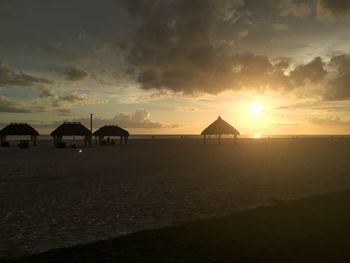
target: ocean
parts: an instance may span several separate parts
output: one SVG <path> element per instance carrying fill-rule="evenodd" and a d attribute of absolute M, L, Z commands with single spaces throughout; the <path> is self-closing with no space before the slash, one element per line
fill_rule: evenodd
<path fill-rule="evenodd" d="M 315 135 L 309 134 L 287 135 L 274 135 L 252 134 L 247 134 L 245 135 L 240 135 L 239 138 L 250 139 L 260 139 L 267 138 L 271 139 L 296 138 L 350 138 L 350 135 L 346 134 L 341 134 Z M 136 134 L 129 136 L 129 140 L 165 139 L 185 139 L 183 140 L 190 139 L 203 139 L 203 136 L 196 134 Z M 28 140 L 30 136 L 8 136 L 7 139 L 10 140 Z M 38 141 L 43 141 L 52 140 L 52 137 L 49 135 L 42 135 L 38 136 Z M 76 139 L 80 139 L 80 136 L 65 136 L 64 139 L 69 140 Z M 223 135 L 222 138 L 233 138 L 233 136 L 227 135 Z M 216 138 L 215 134 L 207 137 L 210 138 Z"/>

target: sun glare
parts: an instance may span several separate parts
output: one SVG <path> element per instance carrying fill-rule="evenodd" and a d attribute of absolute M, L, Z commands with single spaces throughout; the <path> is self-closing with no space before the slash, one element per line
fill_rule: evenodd
<path fill-rule="evenodd" d="M 260 104 L 254 104 L 251 108 L 251 112 L 254 116 L 258 116 L 256 117 L 260 116 L 263 111 L 263 106 Z"/>

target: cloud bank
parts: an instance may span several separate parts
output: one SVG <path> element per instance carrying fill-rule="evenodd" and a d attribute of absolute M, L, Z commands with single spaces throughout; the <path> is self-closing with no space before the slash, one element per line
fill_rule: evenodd
<path fill-rule="evenodd" d="M 88 75 L 86 71 L 72 67 L 68 67 L 62 72 L 66 79 L 67 80 L 75 82 L 76 81 L 80 81 L 85 79 Z"/>
<path fill-rule="evenodd" d="M 22 104 L 22 103 L 11 100 L 5 96 L 0 96 L 0 112 L 13 113 L 27 113 L 32 112 L 23 106 L 25 105 Z"/>
<path fill-rule="evenodd" d="M 160 128 L 175 128 L 179 126 L 177 125 L 165 124 L 151 120 L 150 115 L 148 111 L 141 109 L 139 109 L 132 113 L 124 113 L 118 112 L 114 117 L 110 118 L 106 118 L 94 117 L 93 122 L 94 127 L 101 127 L 105 125 L 117 125 L 124 128 L 143 128 L 147 129 Z M 89 125 L 90 121 L 89 118 L 82 118 L 80 119 L 75 119 L 72 121 L 77 121 L 82 123 L 85 125 Z"/>
<path fill-rule="evenodd" d="M 312 4 L 308 1 L 290 0 L 273 0 L 272 2 L 279 11 L 279 15 L 283 17 L 290 16 L 288 15 L 293 15 L 299 17 L 303 17 L 307 16 L 312 12 L 313 8 Z"/>
<path fill-rule="evenodd" d="M 348 0 L 317 0 L 316 7 L 316 8 L 318 15 L 321 19 L 332 20 L 339 20 L 344 18 L 350 14 L 350 1 Z"/>
<path fill-rule="evenodd" d="M 324 99 L 343 99 L 348 96 L 341 85 L 345 79 L 341 80 L 341 75 L 346 78 L 343 73 L 339 73 L 336 78 L 331 80 L 331 92 L 325 79 L 329 74 L 327 67 L 334 67 L 334 61 L 328 65 L 321 57 L 314 57 L 310 62 L 292 66 L 288 61 L 272 59 L 265 55 L 258 55 L 248 52 L 235 52 L 234 48 L 229 51 L 221 46 L 216 45 L 213 31 L 215 23 L 227 23 L 227 13 L 238 12 L 245 3 L 234 1 L 195 0 L 191 1 L 178 0 L 174 1 L 149 1 L 135 0 L 125 2 L 131 18 L 139 25 L 136 32 L 126 45 L 127 62 L 141 88 L 147 90 L 168 90 L 178 93 L 189 94 L 204 93 L 217 94 L 226 90 L 252 89 L 257 90 L 271 89 L 285 92 L 301 88 L 313 88 L 317 86 L 323 86 Z M 282 16 L 293 15 L 302 17 L 310 14 L 314 5 L 309 1 L 305 1 L 283 0 L 285 1 L 272 1 Z M 288 30 L 288 25 L 276 23 L 271 26 L 274 31 Z M 240 35 L 241 30 L 235 34 Z M 330 8 L 329 4 L 324 8 Z"/>
<path fill-rule="evenodd" d="M 14 71 L 8 66 L 3 62 L 0 59 L 0 87 L 9 86 L 30 87 L 34 87 L 41 86 L 45 84 L 51 84 L 54 82 L 52 81 L 44 78 L 40 78 L 20 72 L 21 73 L 17 73 Z"/>

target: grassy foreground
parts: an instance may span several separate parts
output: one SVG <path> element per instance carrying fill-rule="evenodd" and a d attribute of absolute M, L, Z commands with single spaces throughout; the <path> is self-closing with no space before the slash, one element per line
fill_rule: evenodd
<path fill-rule="evenodd" d="M 176 226 L 140 232 L 130 235 L 96 243 L 54 250 L 41 254 L 18 259 L 8 262 L 270 262 L 350 262 L 350 191 L 346 191 L 293 201 L 280 203 L 270 207 L 263 207 L 218 218 L 196 221 Z"/>

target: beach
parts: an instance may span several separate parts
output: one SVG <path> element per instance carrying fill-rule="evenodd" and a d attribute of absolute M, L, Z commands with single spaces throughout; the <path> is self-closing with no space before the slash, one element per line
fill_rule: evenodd
<path fill-rule="evenodd" d="M 51 141 L 39 141 L 38 146 L 21 150 L 16 147 L 0 148 L 1 165 L 0 182 L 0 255 L 4 258 L 43 252 L 51 249 L 108 239 L 147 229 L 151 229 L 196 219 L 214 217 L 252 208 L 315 195 L 350 189 L 350 138 L 306 138 L 272 139 L 262 139 L 239 139 L 236 146 L 232 140 L 223 140 L 221 145 L 217 145 L 213 139 L 205 147 L 202 141 L 197 139 L 149 140 L 130 140 L 129 145 L 99 146 L 87 148 L 54 149 Z"/>

